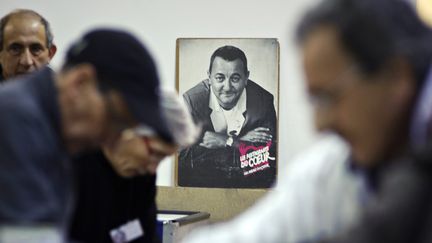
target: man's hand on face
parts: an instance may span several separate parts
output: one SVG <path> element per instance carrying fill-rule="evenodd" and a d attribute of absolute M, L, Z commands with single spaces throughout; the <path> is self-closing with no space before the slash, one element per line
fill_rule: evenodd
<path fill-rule="evenodd" d="M 110 162 L 116 172 L 123 177 L 132 177 L 137 175 L 150 174 L 155 174 L 160 161 L 167 156 L 171 155 L 176 151 L 177 147 L 176 145 L 170 144 L 157 137 L 145 137 L 137 136 L 132 132 L 124 131 L 114 146 L 104 146 L 103 151 L 105 155 Z"/>
<path fill-rule="evenodd" d="M 244 141 L 254 143 L 266 143 L 272 140 L 272 136 L 270 133 L 270 129 L 268 128 L 263 127 L 259 127 L 252 130 L 250 131 L 245 135 L 241 137 L 240 138 L 241 141 Z"/>
<path fill-rule="evenodd" d="M 209 149 L 212 149 L 225 147 L 228 136 L 224 134 L 217 133 L 208 131 L 206 131 L 203 137 L 202 141 L 199 145 Z"/>
<path fill-rule="evenodd" d="M 162 160 L 166 157 L 171 155 L 175 153 L 178 148 L 179 147 L 175 145 L 170 143 L 167 143 L 163 140 L 158 137 L 144 137 L 146 138 L 141 138 L 148 141 L 146 143 L 150 152 L 149 156 L 149 160 L 150 162 L 154 161 L 154 163 L 150 163 L 147 167 L 147 172 L 152 173 L 150 174 L 155 174 L 158 166 L 161 160 Z"/>

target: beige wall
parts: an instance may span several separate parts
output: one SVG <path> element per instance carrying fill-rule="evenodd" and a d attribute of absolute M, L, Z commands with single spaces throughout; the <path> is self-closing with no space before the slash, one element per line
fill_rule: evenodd
<path fill-rule="evenodd" d="M 158 208 L 162 210 L 200 211 L 210 213 L 210 222 L 223 221 L 231 218 L 237 215 L 253 204 L 268 191 L 267 190 L 259 189 L 226 189 L 204 188 L 171 187 L 170 187 L 158 186 L 157 200 Z"/>

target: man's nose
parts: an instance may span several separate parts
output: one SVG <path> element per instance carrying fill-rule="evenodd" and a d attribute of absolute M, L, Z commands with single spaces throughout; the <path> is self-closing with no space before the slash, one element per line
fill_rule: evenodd
<path fill-rule="evenodd" d="M 34 61 L 33 56 L 30 50 L 29 49 L 25 49 L 25 50 L 21 55 L 20 60 L 20 64 L 27 67 L 30 66 L 34 65 Z"/>
<path fill-rule="evenodd" d="M 228 91 L 232 89 L 232 85 L 230 80 L 228 79 L 226 79 L 223 84 L 223 90 Z"/>

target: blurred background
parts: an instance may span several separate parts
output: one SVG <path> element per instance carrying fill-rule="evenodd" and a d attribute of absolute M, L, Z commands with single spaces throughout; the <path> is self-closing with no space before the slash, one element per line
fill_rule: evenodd
<path fill-rule="evenodd" d="M 55 36 L 54 41 L 59 49 L 51 64 L 56 71 L 61 65 L 65 52 L 70 44 L 82 33 L 94 27 L 108 26 L 125 28 L 138 36 L 148 47 L 154 56 L 159 68 L 159 72 L 163 86 L 168 89 L 175 89 L 176 67 L 176 39 L 182 37 L 235 38 L 239 37 L 252 38 L 277 38 L 280 43 L 280 61 L 279 128 L 279 166 L 284 166 L 294 154 L 312 142 L 317 138 L 313 128 L 312 115 L 304 91 L 303 78 L 298 55 L 298 49 L 293 39 L 293 32 L 299 18 L 308 6 L 314 4 L 316 0 L 289 1 L 283 0 L 252 1 L 246 0 L 220 0 L 216 1 L 202 0 L 184 0 L 180 1 L 164 0 L 116 0 L 94 1 L 79 0 L 73 1 L 45 0 L 0 0 L 0 15 L 4 15 L 14 9 L 19 8 L 33 9 L 46 17 L 51 24 Z M 174 179 L 175 158 L 171 157 L 165 160 L 158 169 L 158 179 L 157 184 L 161 186 L 171 186 L 175 184 Z M 427 20 L 432 24 L 432 1 L 427 0 L 412 1 Z"/>

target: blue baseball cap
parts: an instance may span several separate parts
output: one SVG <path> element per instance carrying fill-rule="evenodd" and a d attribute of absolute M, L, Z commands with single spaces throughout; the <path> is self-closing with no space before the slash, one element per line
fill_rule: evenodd
<path fill-rule="evenodd" d="M 121 30 L 109 29 L 96 29 L 87 33 L 80 39 L 71 46 L 66 55 L 66 60 L 65 67 L 72 66 L 82 63 L 90 63 L 95 67 L 99 82 L 106 87 L 112 88 L 120 92 L 133 116 L 137 119 L 140 124 L 155 130 L 160 137 L 165 140 L 171 142 L 172 137 L 162 116 L 159 89 L 159 80 L 156 67 L 152 57 L 142 43 L 135 37 L 129 33 Z"/>

